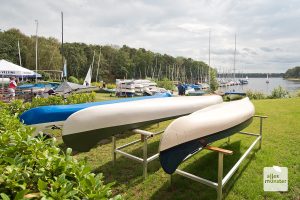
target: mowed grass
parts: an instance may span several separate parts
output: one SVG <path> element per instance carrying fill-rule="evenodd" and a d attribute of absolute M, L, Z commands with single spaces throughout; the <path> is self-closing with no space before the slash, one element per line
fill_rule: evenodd
<path fill-rule="evenodd" d="M 223 193 L 225 199 L 300 199 L 300 98 L 292 98 L 290 99 L 282 99 L 253 101 L 256 108 L 256 114 L 270 116 L 264 122 L 262 147 L 259 151 L 257 144 L 253 151 L 248 156 L 224 188 Z M 151 162 L 148 167 L 148 178 L 144 181 L 143 176 L 142 165 L 117 154 L 117 159 L 114 167 L 112 161 L 112 147 L 111 138 L 109 138 L 87 153 L 82 153 L 75 155 L 79 159 L 86 159 L 88 163 L 92 168 L 95 173 L 103 173 L 105 177 L 105 182 L 114 182 L 113 191 L 116 194 L 122 194 L 125 199 L 204 199 L 216 199 L 217 195 L 215 190 L 209 187 L 177 175 L 173 175 L 172 184 L 170 184 L 170 176 L 163 171 L 158 160 Z M 213 181 L 217 181 L 217 163 L 218 153 L 204 150 L 182 164 L 179 168 L 199 176 L 209 179 Z M 288 167 L 289 185 L 289 192 L 263 192 L 263 171 L 264 167 L 269 167 L 274 165 Z M 227 173 L 254 140 L 254 137 L 236 134 L 232 136 L 229 144 L 226 143 L 226 139 L 216 142 L 212 145 L 235 151 L 232 156 L 224 156 L 224 175 Z M 117 145 L 119 146 L 140 138 L 138 135 L 128 132 L 117 136 Z M 156 136 L 149 140 L 148 153 L 150 155 L 157 153 L 160 136 Z M 133 146 L 126 148 L 126 152 L 142 157 L 142 142 Z M 144 128 L 153 132 L 164 129 L 172 121 L 162 122 L 161 124 Z M 245 130 L 258 133 L 259 127 L 258 119 L 255 119 L 251 126 Z M 108 94 L 97 94 L 97 100 L 103 100 L 113 99 Z"/>

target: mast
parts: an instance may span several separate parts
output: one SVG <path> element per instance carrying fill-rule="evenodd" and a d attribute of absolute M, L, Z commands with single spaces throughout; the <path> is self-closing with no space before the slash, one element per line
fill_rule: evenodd
<path fill-rule="evenodd" d="M 92 62 L 91 69 L 91 79 L 92 77 L 92 73 L 94 64 L 95 56 L 95 50 L 94 50 Z"/>
<path fill-rule="evenodd" d="M 61 33 L 62 35 L 61 36 L 62 40 L 61 47 L 62 63 L 63 68 L 64 70 L 64 56 L 62 55 L 64 55 L 63 40 L 63 12 L 61 12 L 61 22 L 62 28 L 61 26 L 62 32 Z M 67 76 L 65 78 L 67 81 Z"/>
<path fill-rule="evenodd" d="M 211 29 L 209 29 L 209 59 L 208 74 L 208 84 L 210 88 L 210 53 L 211 43 L 210 45 L 211 41 Z"/>
<path fill-rule="evenodd" d="M 234 83 L 235 81 L 235 73 L 236 67 L 235 69 L 236 55 L 236 33 L 235 35 L 235 44 L 234 57 L 234 62 L 233 75 Z"/>
<path fill-rule="evenodd" d="M 38 20 L 35 20 L 36 26 L 36 67 L 35 74 L 36 72 L 35 77 L 35 81 L 37 84 L 37 76 L 38 62 L 38 35 L 37 37 L 38 31 Z"/>
<path fill-rule="evenodd" d="M 22 63 L 20 51 L 20 47 L 19 40 L 18 41 L 18 47 L 19 61 L 21 67 L 22 65 Z"/>
<path fill-rule="evenodd" d="M 100 51 L 99 56 L 97 69 L 96 76 L 96 82 L 98 82 L 98 75 L 100 63 L 101 55 L 101 48 L 100 46 Z"/>

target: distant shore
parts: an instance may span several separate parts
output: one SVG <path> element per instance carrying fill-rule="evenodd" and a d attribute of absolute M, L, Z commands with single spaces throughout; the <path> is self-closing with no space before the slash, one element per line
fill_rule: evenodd
<path fill-rule="evenodd" d="M 295 81 L 300 81 L 300 78 L 285 78 L 286 80 Z"/>

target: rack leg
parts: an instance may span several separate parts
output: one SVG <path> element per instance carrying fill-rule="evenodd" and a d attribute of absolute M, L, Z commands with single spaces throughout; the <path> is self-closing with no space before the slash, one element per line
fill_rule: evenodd
<path fill-rule="evenodd" d="M 112 152 L 113 162 L 113 167 L 115 165 L 116 157 L 116 151 L 115 153 L 116 145 L 116 137 L 114 136 L 112 136 L 112 146 L 113 144 L 112 148 Z"/>
<path fill-rule="evenodd" d="M 222 198 L 222 188 L 223 184 L 222 186 L 223 172 L 223 153 L 220 153 L 219 151 L 218 162 L 218 180 L 217 195 L 217 200 L 221 200 Z"/>
<path fill-rule="evenodd" d="M 147 176 L 147 137 L 144 138 L 143 153 L 143 174 L 145 180 Z"/>
<path fill-rule="evenodd" d="M 262 138 L 263 124 L 263 119 L 264 118 L 260 117 L 260 132 L 259 132 L 261 139 L 260 137 L 259 145 L 259 149 L 261 149 L 262 142 Z"/>

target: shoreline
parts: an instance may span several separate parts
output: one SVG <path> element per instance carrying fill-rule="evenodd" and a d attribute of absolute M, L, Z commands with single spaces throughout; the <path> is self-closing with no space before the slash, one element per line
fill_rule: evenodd
<path fill-rule="evenodd" d="M 300 81 L 300 78 L 284 78 L 285 80 L 294 81 Z"/>

